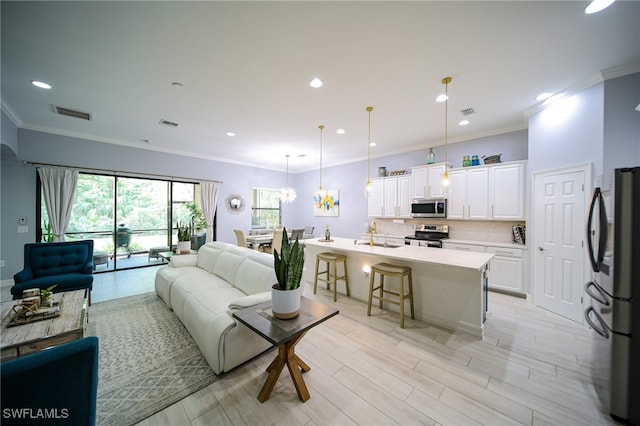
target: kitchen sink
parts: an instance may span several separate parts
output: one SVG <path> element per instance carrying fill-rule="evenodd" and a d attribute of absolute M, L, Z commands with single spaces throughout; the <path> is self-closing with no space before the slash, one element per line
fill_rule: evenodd
<path fill-rule="evenodd" d="M 379 247 L 396 248 L 403 246 L 397 244 L 387 243 L 375 242 L 374 241 L 373 246 Z M 369 241 L 358 241 L 357 245 L 368 245 L 370 244 Z"/>

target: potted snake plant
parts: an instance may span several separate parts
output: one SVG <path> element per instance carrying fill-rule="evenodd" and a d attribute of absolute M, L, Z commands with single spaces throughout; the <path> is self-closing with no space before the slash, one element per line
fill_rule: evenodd
<path fill-rule="evenodd" d="M 191 239 L 191 233 L 189 225 L 184 225 L 179 222 L 177 224 L 177 238 L 178 242 L 176 248 L 176 253 L 180 254 L 181 253 L 189 253 L 191 245 L 190 241 Z"/>
<path fill-rule="evenodd" d="M 282 236 L 282 244 L 280 253 L 274 249 L 274 265 L 277 281 L 272 288 L 272 313 L 276 318 L 285 319 L 295 318 L 299 313 L 302 290 L 300 286 L 304 263 L 304 247 L 298 243 L 298 238 L 292 245 L 289 240 L 286 228 L 284 228 Z"/>

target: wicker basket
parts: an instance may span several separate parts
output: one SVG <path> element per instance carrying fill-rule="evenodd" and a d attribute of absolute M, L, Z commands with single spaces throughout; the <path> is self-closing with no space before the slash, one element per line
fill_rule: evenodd
<path fill-rule="evenodd" d="M 491 164 L 500 163 L 501 161 L 501 155 L 503 154 L 496 154 L 498 155 L 484 156 L 482 157 L 484 161 L 484 164 Z"/>

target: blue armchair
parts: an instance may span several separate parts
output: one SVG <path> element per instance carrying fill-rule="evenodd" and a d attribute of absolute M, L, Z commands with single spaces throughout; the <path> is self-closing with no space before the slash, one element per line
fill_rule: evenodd
<path fill-rule="evenodd" d="M 32 243 L 24 245 L 24 269 L 13 276 L 15 285 L 10 288 L 14 299 L 19 299 L 26 288 L 47 288 L 55 284 L 54 293 L 60 292 L 87 289 L 89 293 L 89 302 L 93 280 L 93 240 L 83 240 L 81 241 L 50 243 Z"/>
<path fill-rule="evenodd" d="M 2 363 L 1 369 L 1 392 L 2 422 L 3 426 L 16 424 L 95 425 L 98 379 L 98 338 L 93 336 L 71 342 Z"/>

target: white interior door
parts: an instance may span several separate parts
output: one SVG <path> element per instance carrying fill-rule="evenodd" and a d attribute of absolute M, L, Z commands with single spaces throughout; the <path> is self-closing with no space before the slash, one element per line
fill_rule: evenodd
<path fill-rule="evenodd" d="M 533 248 L 535 302 L 538 306 L 578 322 L 582 323 L 582 299 L 584 280 L 584 261 L 586 217 L 585 206 L 585 170 L 569 171 L 547 174 L 539 174 L 534 177 L 534 241 Z"/>

